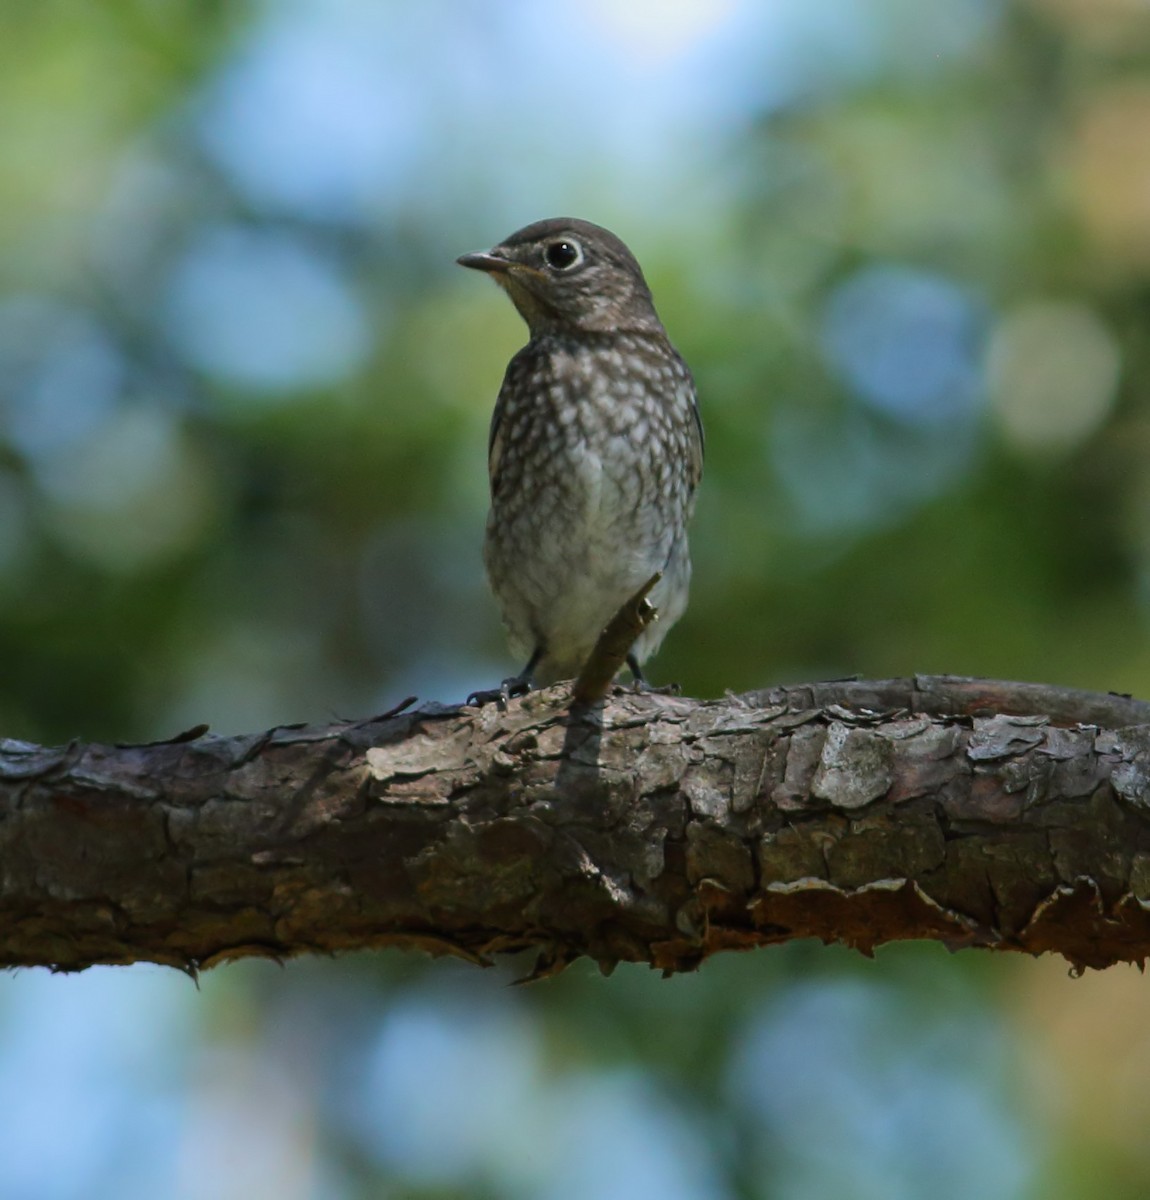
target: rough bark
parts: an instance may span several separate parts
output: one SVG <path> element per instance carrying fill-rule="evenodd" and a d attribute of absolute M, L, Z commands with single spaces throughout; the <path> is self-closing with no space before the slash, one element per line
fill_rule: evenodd
<path fill-rule="evenodd" d="M 71 745 L 53 749 L 0 740 L 0 965 L 47 965 L 60 969 L 146 960 L 193 970 L 245 955 L 282 956 L 394 945 L 488 961 L 496 953 L 535 948 L 540 975 L 587 954 L 607 970 L 619 960 L 645 961 L 668 972 L 692 968 L 711 953 L 812 936 L 865 951 L 891 939 L 935 938 L 950 946 L 1060 952 L 1077 967 L 1145 960 L 1150 947 L 1150 703 L 1044 687 L 935 677 L 780 688 L 713 701 L 626 694 L 589 710 L 570 712 L 570 690 L 559 686 L 498 708 L 426 708 L 330 727 L 282 727 L 257 736 L 222 738 L 195 731 L 173 742 L 141 746 Z"/>

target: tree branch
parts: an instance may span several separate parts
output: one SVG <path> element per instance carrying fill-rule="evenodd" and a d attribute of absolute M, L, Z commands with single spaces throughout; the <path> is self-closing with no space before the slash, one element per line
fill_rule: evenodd
<path fill-rule="evenodd" d="M 1150 703 L 1049 687 L 932 677 L 907 680 L 811 684 L 710 701 L 627 694 L 593 710 L 569 711 L 570 686 L 548 689 L 499 709 L 427 707 L 398 715 L 325 727 L 281 727 L 253 737 L 200 736 L 147 746 L 71 745 L 53 749 L 0 740 L 0 965 L 47 965 L 62 969 L 146 960 L 193 970 L 243 955 L 285 956 L 391 945 L 454 953 L 481 963 L 500 952 L 535 948 L 539 975 L 586 954 L 608 970 L 619 960 L 647 962 L 668 972 L 692 968 L 711 953 L 811 936 L 868 952 L 887 939 L 935 938 L 949 945 L 1060 953 L 1078 967 L 1145 960 L 1150 950 Z"/>
<path fill-rule="evenodd" d="M 601 633 L 591 654 L 574 683 L 572 691 L 573 702 L 578 705 L 592 705 L 605 697 L 637 639 L 657 618 L 657 611 L 646 597 L 662 578 L 662 572 L 656 572 L 618 611 Z"/>

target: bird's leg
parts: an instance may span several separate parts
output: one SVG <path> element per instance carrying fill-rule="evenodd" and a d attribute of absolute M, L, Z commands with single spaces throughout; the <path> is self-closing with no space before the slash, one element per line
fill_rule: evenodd
<path fill-rule="evenodd" d="M 505 706 L 510 698 L 527 694 L 532 688 L 532 676 L 545 650 L 541 645 L 536 647 L 526 665 L 518 674 L 504 679 L 498 688 L 477 690 L 469 694 L 466 701 L 467 706 L 479 706 L 496 701 Z"/>
<path fill-rule="evenodd" d="M 675 683 L 659 686 L 652 685 L 646 678 L 634 653 L 629 653 L 626 662 L 633 677 L 633 692 L 640 693 L 667 695 L 678 695 L 681 691 L 680 685 Z"/>

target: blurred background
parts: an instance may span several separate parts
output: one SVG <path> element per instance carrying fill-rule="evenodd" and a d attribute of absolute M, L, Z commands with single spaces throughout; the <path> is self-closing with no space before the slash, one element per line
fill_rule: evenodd
<path fill-rule="evenodd" d="M 643 262 L 669 332 L 697 375 L 709 441 L 695 530 L 693 603 L 652 669 L 701 697 L 804 678 L 955 671 L 1150 695 L 1150 10 L 1146 0 L 544 0 L 81 0 L 0 1 L 0 735 L 44 741 L 161 738 L 204 720 L 223 733 L 378 712 L 410 693 L 449 703 L 513 670 L 481 571 L 487 422 L 505 363 L 525 334 L 506 298 L 452 260 L 545 215 L 578 215 L 614 228 Z M 546 984 L 510 989 L 515 974 L 391 954 L 221 968 L 200 983 L 151 967 L 0 978 L 0 1194 L 12 1200 L 586 1198 L 1144 1198 L 1150 1190 L 1150 985 L 1126 968 L 1072 981 L 1064 964 L 896 945 L 874 960 L 806 944 L 710 961 L 697 975 L 664 981 L 638 967 L 602 979 L 584 963 Z"/>

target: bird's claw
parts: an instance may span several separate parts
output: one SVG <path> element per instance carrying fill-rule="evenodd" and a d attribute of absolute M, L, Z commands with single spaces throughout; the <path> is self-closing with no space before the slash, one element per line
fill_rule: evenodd
<path fill-rule="evenodd" d="M 632 653 L 627 656 L 626 663 L 632 675 L 632 681 L 629 687 L 622 685 L 617 687 L 616 694 L 626 694 L 681 695 L 681 686 L 676 681 L 665 685 L 652 685 L 647 679 L 636 656 Z"/>
<path fill-rule="evenodd" d="M 519 675 L 504 679 L 498 688 L 477 690 L 470 693 L 466 700 L 466 706 L 482 706 L 489 703 L 496 702 L 505 707 L 509 699 L 527 694 L 531 689 L 531 683 L 529 678 Z"/>

